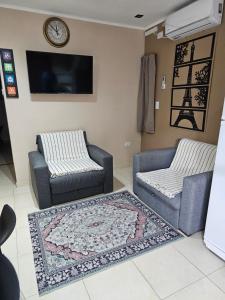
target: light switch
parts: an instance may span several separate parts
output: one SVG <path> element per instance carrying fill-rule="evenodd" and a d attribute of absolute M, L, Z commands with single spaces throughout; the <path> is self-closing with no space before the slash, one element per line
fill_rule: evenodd
<path fill-rule="evenodd" d="M 160 105 L 159 101 L 156 101 L 155 104 L 155 109 L 158 110 L 159 110 L 160 106 Z"/>
<path fill-rule="evenodd" d="M 166 89 L 166 75 L 163 75 L 161 85 L 161 89 L 164 90 Z"/>

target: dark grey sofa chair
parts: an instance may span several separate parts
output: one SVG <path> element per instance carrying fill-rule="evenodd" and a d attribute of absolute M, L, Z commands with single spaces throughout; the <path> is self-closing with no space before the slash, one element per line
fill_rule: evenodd
<path fill-rule="evenodd" d="M 173 199 L 169 198 L 149 185 L 145 183 L 136 176 L 137 172 L 147 172 L 167 168 L 169 167 L 176 153 L 176 148 L 166 148 L 168 149 L 152 150 L 137 154 L 134 156 L 133 165 L 133 190 L 136 195 L 151 208 L 160 215 L 167 221 L 176 228 L 184 232 L 185 234 L 190 235 L 203 229 L 204 229 L 205 225 L 207 211 L 210 191 L 213 172 L 207 172 L 191 176 L 185 177 L 183 185 L 183 191 L 174 198 Z"/>
<path fill-rule="evenodd" d="M 28 154 L 29 158 L 31 174 L 31 179 L 34 192 L 39 205 L 41 209 L 66 202 L 102 193 L 110 193 L 113 189 L 113 159 L 112 155 L 94 145 L 87 143 L 86 134 L 84 131 L 84 135 L 88 152 L 92 160 L 93 160 L 104 168 L 104 170 L 70 174 L 53 178 L 50 177 L 50 173 L 44 157 L 44 153 L 40 135 L 37 136 L 37 141 L 38 151 L 33 151 Z"/>

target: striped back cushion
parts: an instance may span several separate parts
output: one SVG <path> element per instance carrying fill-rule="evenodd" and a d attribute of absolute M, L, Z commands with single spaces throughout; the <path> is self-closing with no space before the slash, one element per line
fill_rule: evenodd
<path fill-rule="evenodd" d="M 58 161 L 76 159 L 84 159 L 89 158 L 89 156 L 84 138 L 84 134 L 82 130 L 75 131 L 68 131 L 60 132 L 46 133 L 40 134 L 43 146 L 44 154 L 46 161 Z"/>
<path fill-rule="evenodd" d="M 170 167 L 172 170 L 181 171 L 188 176 L 205 172 L 213 170 L 215 160 L 216 150 L 216 146 L 209 144 L 188 139 L 182 139 L 179 143 L 175 156 Z"/>

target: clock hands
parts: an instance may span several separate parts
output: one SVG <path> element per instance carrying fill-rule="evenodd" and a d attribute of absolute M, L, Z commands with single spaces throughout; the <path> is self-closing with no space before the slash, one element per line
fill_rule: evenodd
<path fill-rule="evenodd" d="M 51 18 L 47 19 L 44 25 L 44 34 L 48 42 L 54 46 L 61 47 L 62 47 L 68 43 L 70 35 L 69 30 L 66 24 L 61 19 L 52 17 L 54 18 Z"/>
<path fill-rule="evenodd" d="M 55 26 L 57 27 L 53 27 L 51 24 L 49 25 L 56 33 L 58 37 L 59 35 L 59 31 L 57 25 Z"/>
<path fill-rule="evenodd" d="M 55 27 L 53 27 L 50 23 L 49 27 L 50 27 L 55 31 L 56 31 Z"/>

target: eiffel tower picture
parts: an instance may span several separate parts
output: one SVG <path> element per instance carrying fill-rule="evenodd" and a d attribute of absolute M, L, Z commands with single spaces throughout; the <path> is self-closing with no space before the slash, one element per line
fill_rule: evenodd
<path fill-rule="evenodd" d="M 173 77 L 171 93 L 170 125 L 172 127 L 188 129 L 196 131 L 205 131 L 206 120 L 208 104 L 210 97 L 210 82 L 213 64 L 212 63 L 213 59 L 216 33 L 212 33 L 207 35 L 183 42 L 176 45 L 173 72 Z"/>
<path fill-rule="evenodd" d="M 194 130 L 199 130 L 195 119 L 194 112 L 192 109 L 192 99 L 191 88 L 186 88 L 184 98 L 183 96 L 183 101 L 182 108 L 180 111 L 178 116 L 174 124 L 174 126 L 178 127 L 179 123 L 183 120 L 187 120 L 190 121 Z M 187 85 L 191 85 L 192 81 L 193 65 L 191 64 L 188 71 Z M 191 51 L 190 62 L 192 62 L 194 57 L 195 47 L 194 41 L 191 47 Z"/>

